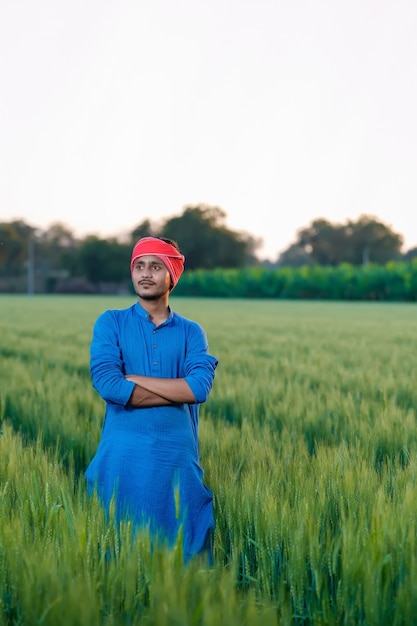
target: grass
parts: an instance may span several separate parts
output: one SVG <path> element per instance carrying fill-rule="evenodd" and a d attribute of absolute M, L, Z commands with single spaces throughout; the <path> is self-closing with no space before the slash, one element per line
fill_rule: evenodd
<path fill-rule="evenodd" d="M 133 539 L 127 526 L 118 535 L 113 521 L 105 519 L 99 503 L 86 497 L 83 473 L 97 446 L 103 417 L 103 403 L 91 387 L 88 370 L 88 353 L 93 323 L 101 310 L 131 305 L 129 298 L 4 296 L 0 298 L 0 403 L 3 435 L 0 440 L 0 624 L 93 625 L 131 624 L 220 626 L 269 624 L 406 625 L 416 623 L 417 449 L 415 365 L 416 305 L 398 304 L 229 300 L 172 298 L 173 309 L 201 323 L 208 333 L 210 351 L 220 359 L 212 396 L 202 408 L 200 427 L 201 459 L 206 482 L 214 492 L 216 523 L 214 567 L 207 569 L 196 563 L 181 568 L 179 549 L 151 551 L 146 533 Z"/>

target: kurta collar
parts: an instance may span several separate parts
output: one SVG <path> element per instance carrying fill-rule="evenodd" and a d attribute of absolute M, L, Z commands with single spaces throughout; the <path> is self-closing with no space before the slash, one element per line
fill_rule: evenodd
<path fill-rule="evenodd" d="M 135 306 L 136 308 L 137 313 L 143 318 L 152 323 L 150 319 L 149 313 L 141 306 L 139 302 L 136 302 Z M 174 312 L 172 310 L 170 306 L 168 306 L 169 312 L 168 318 L 163 323 L 159 325 L 159 327 L 163 326 L 171 322 L 174 316 Z"/>

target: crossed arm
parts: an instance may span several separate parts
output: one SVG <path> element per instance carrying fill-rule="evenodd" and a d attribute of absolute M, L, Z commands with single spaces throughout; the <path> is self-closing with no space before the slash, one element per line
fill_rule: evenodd
<path fill-rule="evenodd" d="M 106 402 L 139 408 L 147 408 L 202 403 L 206 401 L 212 387 L 217 361 L 215 357 L 209 354 L 204 331 L 196 324 L 187 327 L 183 334 L 186 341 L 186 357 L 181 369 L 186 373 L 182 378 L 157 378 L 131 373 L 134 368 L 126 365 L 123 359 L 120 344 L 120 324 L 125 322 L 119 320 L 119 314 L 114 311 L 106 311 L 97 319 L 94 328 L 90 351 L 90 372 L 94 388 Z"/>
<path fill-rule="evenodd" d="M 195 403 L 196 399 L 188 384 L 184 378 L 159 378 L 140 375 L 130 374 L 125 376 L 126 380 L 134 382 L 135 386 L 129 401 L 130 405 L 137 408 L 143 408 L 159 406 L 166 406 L 187 403 Z"/>

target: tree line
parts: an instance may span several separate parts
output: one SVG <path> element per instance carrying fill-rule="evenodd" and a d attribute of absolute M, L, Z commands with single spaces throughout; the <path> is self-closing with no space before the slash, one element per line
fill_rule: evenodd
<path fill-rule="evenodd" d="M 226 213 L 220 208 L 202 204 L 197 206 L 186 206 L 180 215 L 168 218 L 157 224 L 146 218 L 123 237 L 102 238 L 95 235 L 77 238 L 67 226 L 56 222 L 44 231 L 21 220 L 0 223 L 0 292 L 87 293 L 130 292 L 129 262 L 132 246 L 141 237 L 150 235 L 168 237 L 177 241 L 185 255 L 187 271 L 200 270 L 239 269 L 260 266 L 267 268 L 317 266 L 337 266 L 343 263 L 359 266 L 371 263 L 382 264 L 392 261 L 406 261 L 417 255 L 417 247 L 402 254 L 403 237 L 375 217 L 363 215 L 356 221 L 348 221 L 344 224 L 335 224 L 323 219 L 317 219 L 297 231 L 295 241 L 274 260 L 260 260 L 256 253 L 263 242 L 247 233 L 232 230 L 226 226 Z"/>

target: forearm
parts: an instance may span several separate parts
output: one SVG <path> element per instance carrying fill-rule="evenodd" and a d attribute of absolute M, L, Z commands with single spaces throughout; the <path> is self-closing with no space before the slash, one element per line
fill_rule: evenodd
<path fill-rule="evenodd" d="M 136 408 L 146 408 L 162 406 L 169 406 L 174 404 L 174 403 L 137 385 L 135 385 L 131 396 L 129 400 L 128 404 Z"/>
<path fill-rule="evenodd" d="M 196 401 L 195 397 L 185 379 L 181 378 L 157 378 L 146 376 L 132 374 L 125 377 L 128 380 L 133 382 L 142 389 L 153 394 L 162 399 L 168 400 L 167 404 L 195 403 Z"/>

